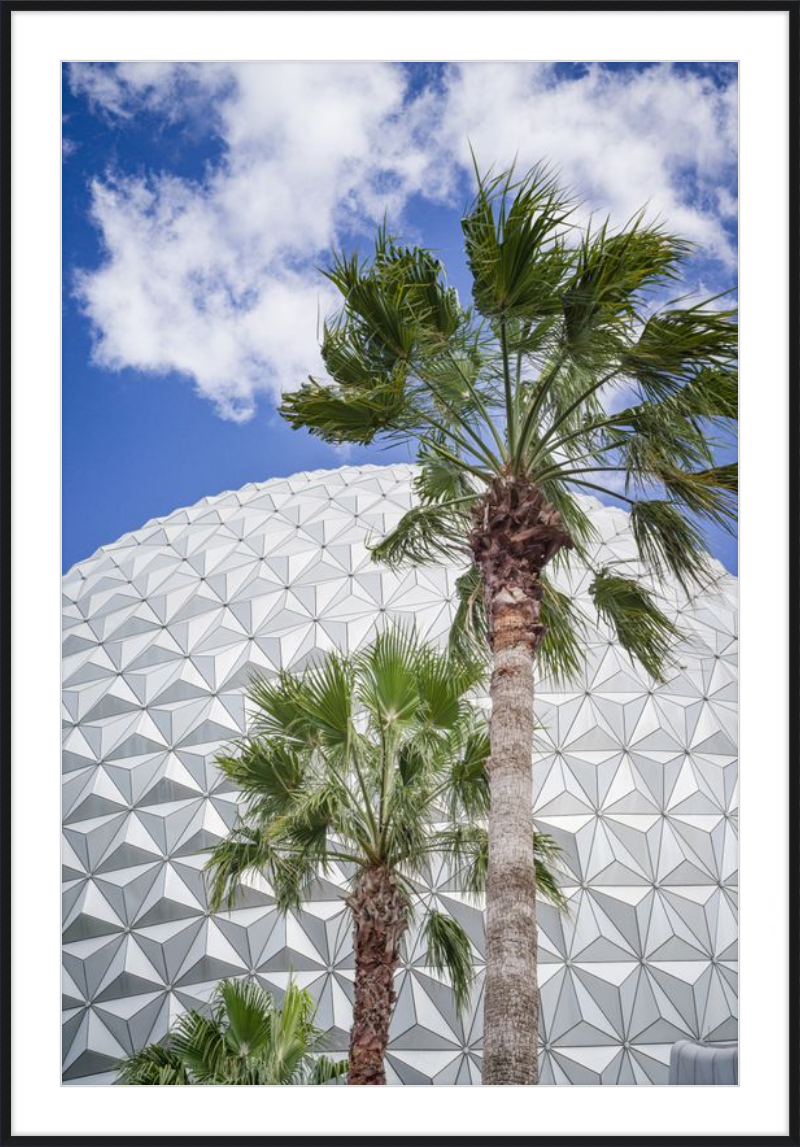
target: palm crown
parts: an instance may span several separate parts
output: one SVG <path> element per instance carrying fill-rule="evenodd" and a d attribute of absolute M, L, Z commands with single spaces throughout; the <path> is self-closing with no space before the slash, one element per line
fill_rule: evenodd
<path fill-rule="evenodd" d="M 481 892 L 485 881 L 487 844 L 484 822 L 488 805 L 488 734 L 484 719 L 468 696 L 481 679 L 481 665 L 423 646 L 413 634 L 389 628 L 369 647 L 352 658 L 330 653 L 322 663 L 297 676 L 284 672 L 274 679 L 256 681 L 250 690 L 254 713 L 251 735 L 219 764 L 244 797 L 245 805 L 231 836 L 216 846 L 210 859 L 212 906 L 233 903 L 242 878 L 251 872 L 265 875 L 282 910 L 298 905 L 311 892 L 314 879 L 337 864 L 349 876 L 352 889 L 346 900 L 354 915 L 357 968 L 354 1042 L 351 1046 L 351 1082 L 360 1082 L 359 1013 L 360 968 L 369 970 L 370 956 L 365 950 L 370 935 L 384 951 L 392 973 L 399 957 L 399 941 L 411 917 L 416 917 L 424 932 L 431 965 L 450 977 L 459 1008 L 468 1001 L 473 972 L 472 950 L 466 933 L 454 919 L 432 908 L 418 888 L 435 853 L 449 858 L 464 891 Z M 535 840 L 540 888 L 559 906 L 564 901 L 548 863 L 557 851 L 552 839 L 542 834 Z M 388 1029 L 394 997 L 390 977 L 378 1021 Z"/>
<path fill-rule="evenodd" d="M 499 534 L 501 546 L 524 550 L 532 524 L 543 531 L 542 507 L 552 512 L 534 569 L 542 588 L 541 662 L 558 678 L 579 667 L 580 618 L 541 572 L 558 550 L 573 550 L 588 563 L 592 528 L 575 492 L 609 493 L 628 505 L 644 574 L 673 574 L 686 589 L 707 578 L 702 525 L 729 523 L 735 508 L 736 466 L 715 464 L 715 447 L 726 438 L 737 410 L 736 315 L 713 299 L 687 306 L 658 300 L 680 276 L 692 245 L 639 215 L 620 230 L 576 223 L 578 207 L 543 166 L 522 177 L 479 178 L 476 198 L 462 223 L 475 309 L 463 309 L 438 260 L 427 250 L 398 245 L 381 229 L 371 260 L 338 256 L 327 273 L 344 300 L 339 317 L 325 325 L 322 352 L 330 380 L 311 380 L 283 398 L 282 412 L 294 426 L 305 426 L 329 442 L 410 441 L 416 444 L 420 470 L 415 484 L 420 502 L 374 550 L 387 563 L 422 562 L 471 550 L 477 563 L 460 588 L 465 604 L 480 603 L 487 525 Z M 676 634 L 648 583 L 617 569 L 595 569 L 591 590 L 597 610 L 615 630 L 621 645 L 658 677 Z"/>
<path fill-rule="evenodd" d="M 290 982 L 279 1008 L 268 991 L 252 981 L 230 980 L 219 983 L 207 1015 L 191 1009 L 182 1015 L 164 1041 L 146 1046 L 121 1063 L 118 1070 L 120 1083 L 143 1085 L 186 1085 L 191 1084 L 258 1085 L 320 1084 L 338 1080 L 347 1070 L 347 1060 L 334 1061 L 319 1053 L 325 1042 L 324 1033 L 314 1025 L 314 1002 L 308 992 Z"/>

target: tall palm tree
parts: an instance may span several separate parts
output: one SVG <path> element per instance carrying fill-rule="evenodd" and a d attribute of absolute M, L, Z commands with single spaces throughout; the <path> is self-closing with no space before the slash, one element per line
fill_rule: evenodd
<path fill-rule="evenodd" d="M 194 1010 L 182 1014 L 164 1042 L 151 1044 L 124 1060 L 118 1067 L 119 1083 L 142 1085 L 177 1085 L 200 1084 L 247 1085 L 321 1084 L 339 1079 L 347 1070 L 347 1060 L 335 1062 L 318 1053 L 324 1044 L 324 1033 L 313 1024 L 315 1004 L 309 993 L 290 983 L 280 1007 L 276 1006 L 272 996 L 258 984 L 249 981 L 229 980 L 218 984 L 209 1016 Z"/>
<path fill-rule="evenodd" d="M 449 975 L 459 1009 L 468 1002 L 473 976 L 472 950 L 466 933 L 454 919 L 426 906 L 414 882 L 426 872 L 434 853 L 449 857 L 464 889 L 479 893 L 484 887 L 488 838 L 482 821 L 488 809 L 487 728 L 469 695 L 481 678 L 482 666 L 420 644 L 414 635 L 389 628 L 366 650 L 352 658 L 333 654 L 295 678 L 285 671 L 272 680 L 257 680 L 250 689 L 254 715 L 251 733 L 233 755 L 220 759 L 221 768 L 245 797 L 244 808 L 229 837 L 216 846 L 209 861 L 211 906 L 234 903 L 243 876 L 255 872 L 267 877 L 280 908 L 287 911 L 311 894 L 313 881 L 335 864 L 351 872 L 349 893 L 342 893 L 353 917 L 356 969 L 348 1080 L 352 1084 L 385 1084 L 384 1057 L 395 999 L 394 980 L 405 930 L 415 916 L 423 929 L 432 966 Z M 556 905 L 564 901 L 547 863 L 557 851 L 550 837 L 538 836 L 536 846 L 540 884 Z"/>
<path fill-rule="evenodd" d="M 703 526 L 728 523 L 734 511 L 736 466 L 717 464 L 716 437 L 727 433 L 737 412 L 736 314 L 715 300 L 668 299 L 667 294 L 680 279 L 692 245 L 640 214 L 620 228 L 582 221 L 579 206 L 542 165 L 523 176 L 478 177 L 478 192 L 462 223 L 475 307 L 463 308 L 439 261 L 427 250 L 399 245 L 381 229 L 371 259 L 335 255 L 327 274 L 342 296 L 341 312 L 325 326 L 321 349 L 329 380 L 311 380 L 284 397 L 281 411 L 294 427 L 306 427 L 330 443 L 410 443 L 416 454 L 418 504 L 374 550 L 377 559 L 396 564 L 463 555 L 473 563 L 462 583 L 461 621 L 483 617 L 492 651 L 489 862 L 486 896 L 485 1083 L 537 1082 L 536 888 L 532 852 L 531 758 L 535 659 L 548 674 L 567 678 L 581 666 L 582 616 L 546 575 L 548 565 L 577 558 L 591 567 L 592 526 L 576 492 L 609 494 L 629 506 L 640 563 L 593 569 L 591 591 L 598 613 L 616 632 L 618 642 L 658 679 L 678 633 L 659 606 L 658 581 L 668 573 L 687 589 L 709 578 L 703 551 Z"/>

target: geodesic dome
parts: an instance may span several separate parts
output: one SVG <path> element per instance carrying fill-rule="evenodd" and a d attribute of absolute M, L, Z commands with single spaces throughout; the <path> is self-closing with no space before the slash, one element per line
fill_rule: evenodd
<path fill-rule="evenodd" d="M 208 914 L 202 874 L 206 848 L 226 833 L 236 818 L 237 796 L 213 764 L 216 754 L 246 729 L 244 690 L 252 673 L 301 668 L 331 648 L 354 651 L 389 619 L 415 624 L 423 636 L 443 640 L 449 628 L 458 568 L 437 566 L 391 572 L 373 563 L 365 542 L 391 529 L 412 502 L 413 466 L 346 467 L 248 485 L 152 521 L 72 568 L 63 580 L 64 1079 L 111 1082 L 116 1059 L 163 1035 L 181 1009 L 203 1006 L 220 977 L 253 975 L 279 998 L 290 975 L 318 1000 L 317 1023 L 330 1030 L 331 1048 L 347 1050 L 354 968 L 349 919 L 341 899 L 345 871 L 317 883 L 312 900 L 286 917 L 277 913 L 267 885 L 255 881 L 233 912 Z M 736 580 L 715 563 L 716 584 L 690 601 L 670 582 L 659 588 L 686 635 L 666 681 L 657 685 L 616 646 L 604 624 L 593 622 L 583 674 L 566 689 L 544 679 L 537 683 L 533 794 L 537 826 L 561 843 L 568 915 L 540 904 L 541 1078 L 544 1083 L 666 1083 L 670 1044 L 682 1037 L 727 1040 L 736 1036 L 737 761 Z M 428 965 L 423 944 L 411 934 L 399 976 L 387 1065 L 391 1083 L 478 1083 L 481 1058 L 481 973 L 468 1015 L 457 1018 L 450 989 Z M 481 905 L 454 890 L 447 869 L 434 863 L 424 893 L 465 925 L 481 965 L 483 942 Z M 635 555 L 626 512 L 584 500 L 598 534 L 597 565 L 630 560 Z M 581 600 L 592 619 L 587 572 L 576 564 L 553 580 Z"/>

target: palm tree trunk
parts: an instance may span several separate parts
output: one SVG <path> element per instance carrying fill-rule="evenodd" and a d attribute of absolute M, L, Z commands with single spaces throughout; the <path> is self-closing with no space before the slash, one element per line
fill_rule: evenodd
<path fill-rule="evenodd" d="M 348 1084 L 382 1085 L 386 1083 L 384 1059 L 395 1001 L 394 976 L 399 961 L 401 937 L 406 928 L 407 902 L 391 871 L 378 866 L 362 870 L 353 893 L 347 900 L 354 917 L 354 944 L 356 965 L 354 1010 L 350 1044 Z"/>
<path fill-rule="evenodd" d="M 533 733 L 533 653 L 529 636 L 533 603 L 524 599 L 494 602 L 493 668 L 490 687 L 491 723 L 489 854 L 486 893 L 486 966 L 484 996 L 484 1033 L 483 1084 L 536 1084 L 538 1080 L 537 1044 L 538 1016 L 536 893 L 533 841 L 531 745 Z"/>
<path fill-rule="evenodd" d="M 541 587 L 540 572 L 559 549 L 573 545 L 557 511 L 545 499 L 541 491 L 524 478 L 508 476 L 498 479 L 475 510 L 470 542 L 475 562 L 482 571 L 493 660 L 490 694 L 492 702 L 489 771 L 490 788 L 489 853 L 486 893 L 486 967 L 484 989 L 484 1033 L 483 1082 L 487 1084 L 536 1084 L 538 1080 L 538 1016 L 536 888 L 533 846 L 532 757 L 534 685 L 533 664 L 544 631 L 540 619 Z"/>

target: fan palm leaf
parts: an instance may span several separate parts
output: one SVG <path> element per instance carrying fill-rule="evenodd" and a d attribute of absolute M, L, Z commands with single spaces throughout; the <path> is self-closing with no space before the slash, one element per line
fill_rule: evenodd
<path fill-rule="evenodd" d="M 217 986 L 208 1015 L 192 1010 L 180 1016 L 162 1043 L 150 1044 L 121 1062 L 118 1068 L 118 1082 L 131 1085 L 187 1085 L 191 1084 L 254 1085 L 319 1084 L 337 1081 L 348 1071 L 347 1060 L 334 1061 L 321 1054 L 325 1038 L 323 1032 L 314 1025 L 314 1003 L 309 994 L 293 983 L 289 984 L 279 1007 L 269 992 L 251 980 L 226 980 Z"/>

